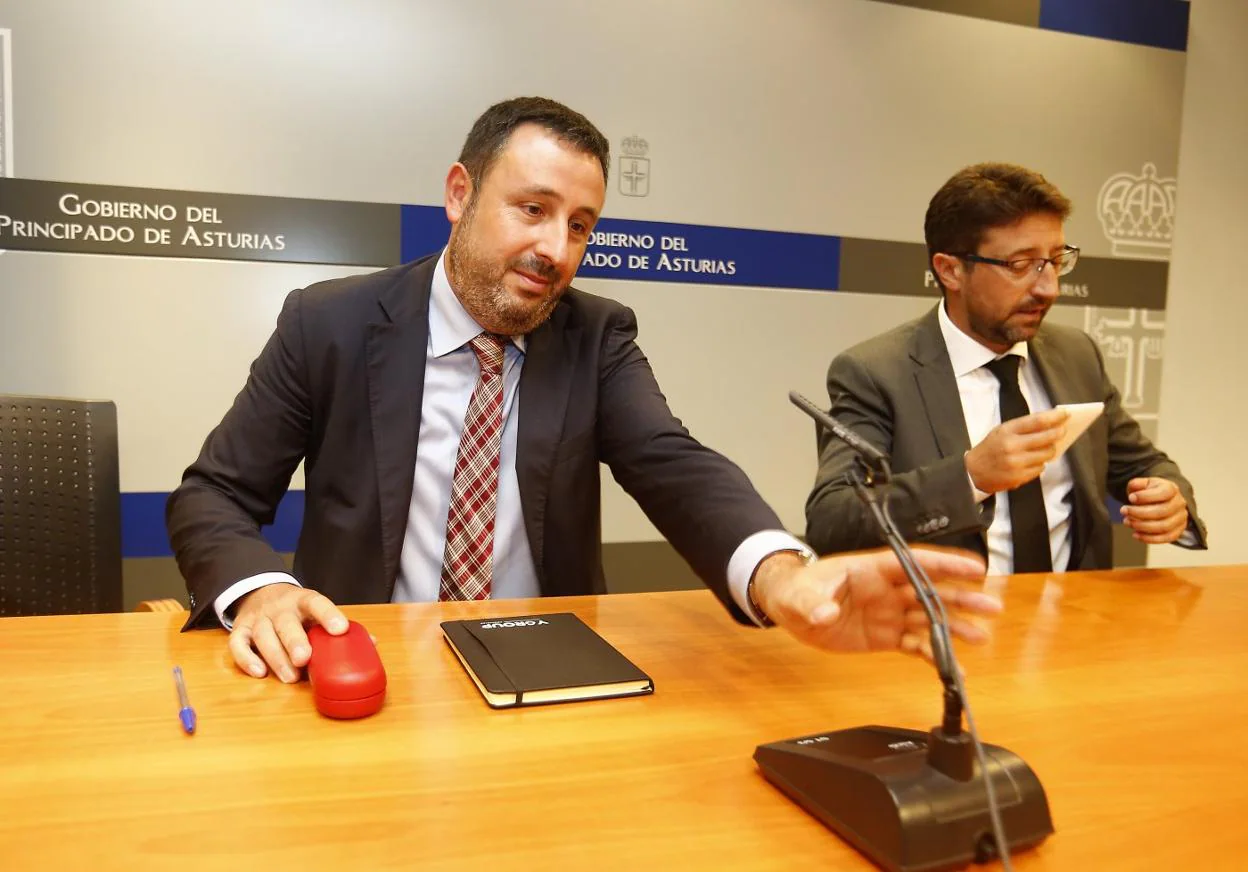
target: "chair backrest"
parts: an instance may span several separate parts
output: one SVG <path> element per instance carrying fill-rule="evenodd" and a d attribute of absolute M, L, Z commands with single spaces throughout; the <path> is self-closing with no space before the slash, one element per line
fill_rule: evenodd
<path fill-rule="evenodd" d="M 0 616 L 121 611 L 122 604 L 120 509 L 116 408 L 113 402 L 0 395 Z"/>

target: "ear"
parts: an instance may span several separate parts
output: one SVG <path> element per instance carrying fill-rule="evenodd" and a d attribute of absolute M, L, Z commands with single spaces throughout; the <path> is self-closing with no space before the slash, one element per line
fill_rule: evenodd
<path fill-rule="evenodd" d="M 946 290 L 954 292 L 960 291 L 965 279 L 965 266 L 963 261 L 955 256 L 944 253 L 935 253 L 932 257 L 932 264 L 933 270 Z"/>
<path fill-rule="evenodd" d="M 447 217 L 452 225 L 456 225 L 463 215 L 470 200 L 473 192 L 473 183 L 469 172 L 462 163 L 457 162 L 449 169 L 445 184 L 445 206 Z"/>

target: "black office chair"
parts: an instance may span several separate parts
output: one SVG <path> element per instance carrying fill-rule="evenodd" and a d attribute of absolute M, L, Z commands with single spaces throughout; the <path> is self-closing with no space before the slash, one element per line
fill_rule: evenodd
<path fill-rule="evenodd" d="M 58 614 L 121 611 L 122 602 L 120 511 L 116 408 L 113 402 L 0 395 L 0 616 Z"/>

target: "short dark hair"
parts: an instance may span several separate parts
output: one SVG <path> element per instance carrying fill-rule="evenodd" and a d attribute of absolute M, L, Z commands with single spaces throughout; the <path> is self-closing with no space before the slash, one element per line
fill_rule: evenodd
<path fill-rule="evenodd" d="M 1005 163 L 980 163 L 962 169 L 949 179 L 931 199 L 926 213 L 924 229 L 930 268 L 935 253 L 959 254 L 976 253 L 987 230 L 1012 224 L 1031 214 L 1048 213 L 1067 220 L 1072 208 L 1071 202 L 1041 174 L 1021 166 Z"/>
<path fill-rule="evenodd" d="M 534 124 L 543 128 L 564 143 L 597 159 L 601 166 L 605 184 L 610 159 L 608 140 L 586 117 L 556 101 L 541 97 L 519 97 L 497 103 L 489 108 L 476 120 L 465 141 L 458 160 L 466 167 L 473 181 L 475 191 L 504 150 L 514 130 L 523 124 Z"/>

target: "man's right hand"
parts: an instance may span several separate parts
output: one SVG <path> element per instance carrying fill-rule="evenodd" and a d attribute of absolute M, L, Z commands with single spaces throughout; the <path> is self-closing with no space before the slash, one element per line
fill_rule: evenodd
<path fill-rule="evenodd" d="M 1065 432 L 1069 412 L 1062 409 L 1054 409 L 1009 420 L 997 426 L 965 455 L 965 465 L 973 485 L 980 491 L 991 494 L 1015 489 L 1040 475 L 1045 464 L 1056 456 L 1056 444 Z"/>
<path fill-rule="evenodd" d="M 331 600 L 318 592 L 292 584 L 276 583 L 259 588 L 245 595 L 238 603 L 229 642 L 229 648 L 235 662 L 243 671 L 257 678 L 265 677 L 269 668 L 284 682 L 293 683 L 299 680 L 301 670 L 310 660 L 311 648 L 304 627 L 311 623 L 322 625 L 331 635 L 340 635 L 348 629 L 348 620 Z"/>

